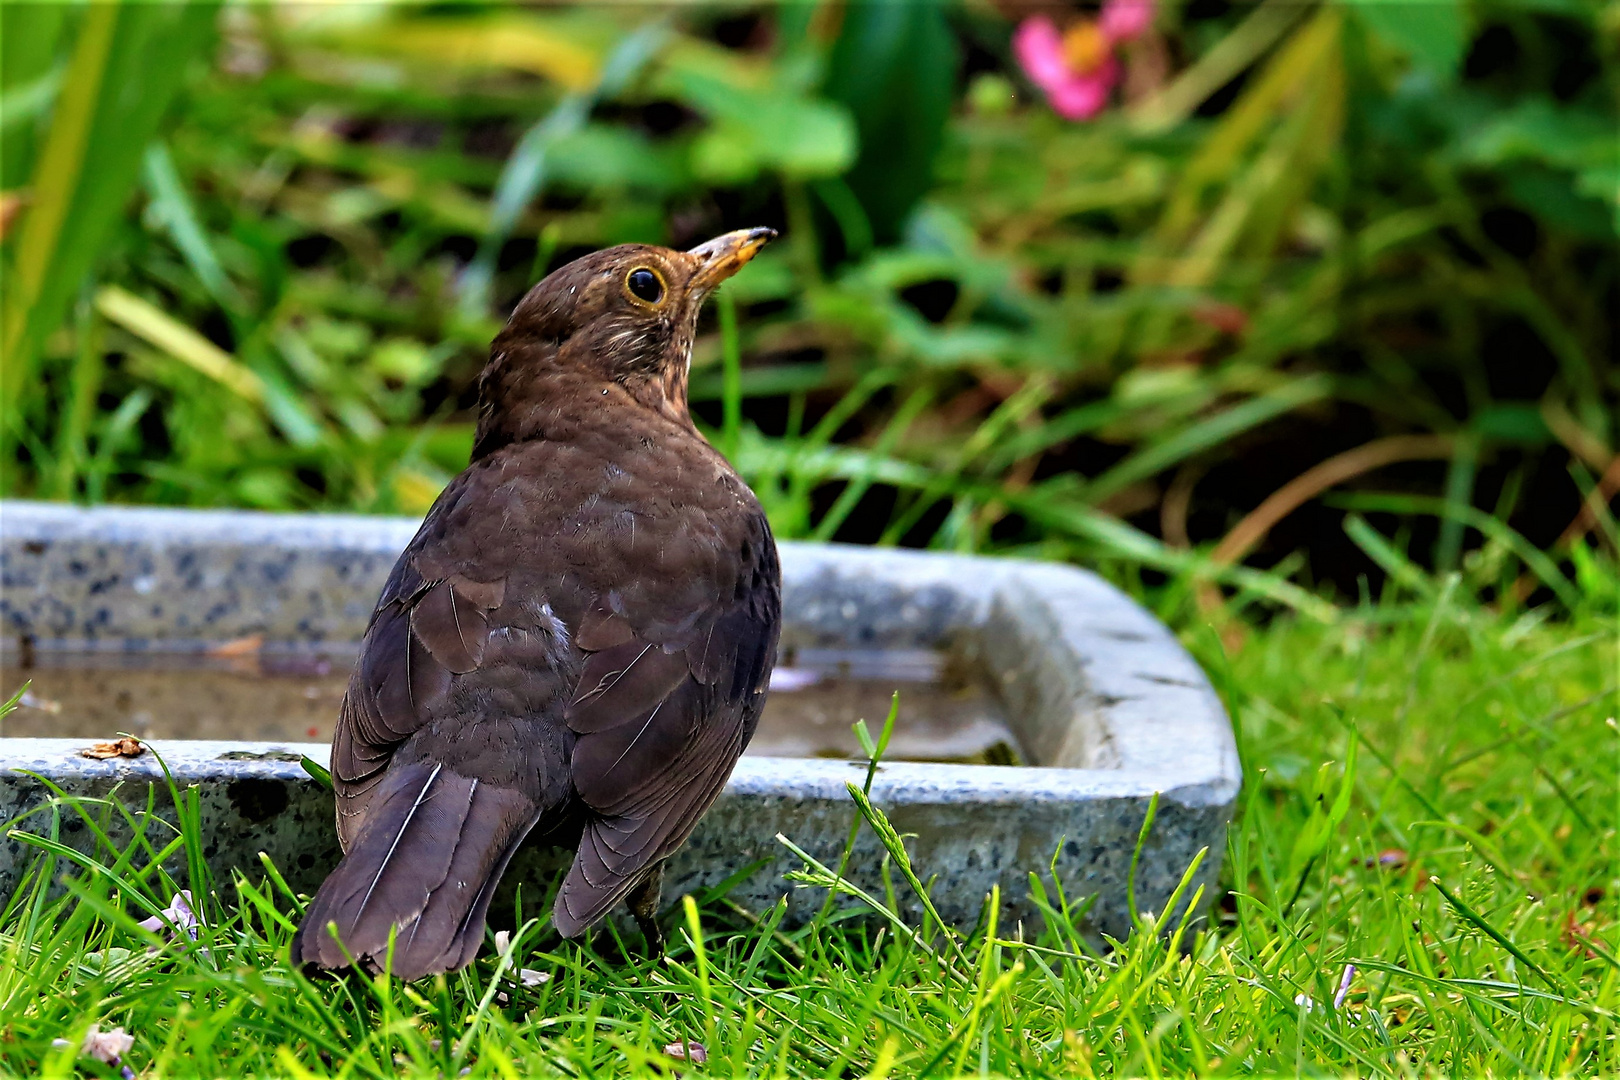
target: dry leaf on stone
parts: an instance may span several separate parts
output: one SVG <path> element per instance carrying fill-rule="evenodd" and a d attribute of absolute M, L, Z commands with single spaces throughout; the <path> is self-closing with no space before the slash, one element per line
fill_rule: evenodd
<path fill-rule="evenodd" d="M 145 750 L 135 738 L 123 737 L 113 741 L 99 742 L 88 748 L 81 751 L 81 755 L 87 758 L 104 760 L 114 758 L 140 756 Z"/>
<path fill-rule="evenodd" d="M 238 657 L 256 654 L 261 650 L 264 640 L 263 635 L 255 634 L 211 645 L 205 650 L 207 655 L 217 657 Z"/>

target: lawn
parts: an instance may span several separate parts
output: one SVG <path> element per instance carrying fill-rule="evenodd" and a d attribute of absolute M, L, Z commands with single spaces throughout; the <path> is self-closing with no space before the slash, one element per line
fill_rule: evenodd
<path fill-rule="evenodd" d="M 650 961 L 604 932 L 578 946 L 547 930 L 541 882 L 511 935 L 450 981 L 307 979 L 285 961 L 301 904 L 264 865 L 233 881 L 207 881 L 196 836 L 141 816 L 142 840 L 89 866 L 52 847 L 47 817 L 0 823 L 40 850 L 36 874 L 0 906 L 0 1073 L 24 1075 L 593 1076 L 685 1072 L 835 1076 L 1617 1073 L 1620 734 L 1616 730 L 1620 443 L 1617 3 L 1571 0 L 1108 2 L 1138 25 L 1101 38 L 1102 4 L 994 2 L 621 5 L 193 3 L 0 4 L 0 99 L 0 496 L 61 501 L 421 515 L 467 460 L 489 341 L 526 288 L 582 253 L 633 240 L 687 247 L 732 228 L 770 225 L 783 233 L 712 305 L 691 358 L 693 417 L 757 492 L 779 537 L 1050 559 L 1098 568 L 1175 627 L 1228 702 L 1246 778 L 1216 889 L 1113 944 L 1077 932 L 1085 898 L 1048 895 L 1042 925 L 983 925 L 960 941 L 860 905 L 798 928 L 716 897 L 671 898 L 668 956 Z M 1091 111 L 1062 106 L 1042 71 L 1108 83 Z M 141 929 L 184 888 L 196 899 L 196 934 Z M 91 1025 L 132 1038 L 115 1065 L 79 1053 Z M 1041 65 L 1022 46 L 1049 16 L 1064 52 Z M 61 804 L 55 821 L 102 821 L 112 804 Z"/>
<path fill-rule="evenodd" d="M 532 910 L 502 955 L 494 937 L 473 967 L 449 980 L 310 979 L 286 965 L 287 940 L 303 902 L 263 872 L 218 882 L 157 869 L 154 853 L 197 866 L 192 839 L 153 823 L 143 843 L 92 866 L 43 862 L 0 920 L 0 1068 L 18 1075 L 72 1076 L 77 1046 L 91 1023 L 134 1036 L 121 1064 L 144 1076 L 588 1076 L 699 1073 L 782 1076 L 1355 1074 L 1360 1075 L 1598 1075 L 1620 1070 L 1615 856 L 1620 740 L 1615 728 L 1616 626 L 1610 614 L 1498 616 L 1443 587 L 1425 601 L 1366 603 L 1328 624 L 1286 618 L 1263 628 L 1190 626 L 1182 638 L 1209 668 L 1236 721 L 1247 779 L 1216 895 L 1198 898 L 1200 917 L 1159 925 L 1148 911 L 1131 939 L 1097 950 L 1070 920 L 1083 898 L 1051 896 L 1043 925 L 985 925 L 963 940 L 873 914 L 784 929 L 771 911 L 746 913 L 720 898 L 677 899 L 665 917 L 672 944 L 662 960 L 645 960 L 603 931 L 583 946 L 562 942 Z M 197 938 L 139 929 L 182 886 L 199 896 Z M 97 818 L 101 806 L 66 805 L 60 813 Z M 57 898 L 42 887 L 56 875 L 69 882 Z M 84 1074 L 119 1071 L 79 1058 Z M 45 834 L 47 821 L 14 825 Z"/>

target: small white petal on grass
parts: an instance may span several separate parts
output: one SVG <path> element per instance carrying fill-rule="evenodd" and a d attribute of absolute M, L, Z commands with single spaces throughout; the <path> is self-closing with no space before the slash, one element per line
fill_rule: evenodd
<path fill-rule="evenodd" d="M 511 936 L 510 931 L 502 930 L 494 933 L 494 941 L 497 954 L 503 956 L 508 952 L 511 942 Z"/>
<path fill-rule="evenodd" d="M 199 920 L 191 905 L 191 895 L 189 889 L 173 895 L 169 906 L 158 914 L 141 921 L 139 925 L 144 929 L 155 933 L 161 931 L 167 926 L 171 926 L 187 933 L 194 940 L 198 937 L 197 928 Z"/>
<path fill-rule="evenodd" d="M 1333 1005 L 1335 1010 L 1342 1008 L 1357 970 L 1353 964 L 1347 964 L 1344 969 L 1339 986 L 1334 998 Z"/>
<path fill-rule="evenodd" d="M 1316 1006 L 1316 1002 L 1307 994 L 1301 992 L 1294 997 L 1294 1003 L 1299 1006 L 1303 1006 L 1307 1013 L 1313 1011 Z"/>
<path fill-rule="evenodd" d="M 80 1050 L 82 1055 L 89 1056 L 109 1065 L 117 1065 L 122 1055 L 130 1050 L 134 1042 L 133 1037 L 125 1032 L 121 1026 L 106 1032 L 99 1032 L 99 1025 L 92 1025 L 86 1034 Z"/>
<path fill-rule="evenodd" d="M 519 974 L 521 984 L 526 987 L 538 986 L 550 980 L 552 974 L 528 968 L 521 968 Z"/>
<path fill-rule="evenodd" d="M 704 1064 L 707 1060 L 707 1052 L 703 1044 L 695 1041 L 684 1040 L 664 1045 L 663 1051 L 665 1055 L 677 1060 L 684 1060 L 696 1064 Z"/>

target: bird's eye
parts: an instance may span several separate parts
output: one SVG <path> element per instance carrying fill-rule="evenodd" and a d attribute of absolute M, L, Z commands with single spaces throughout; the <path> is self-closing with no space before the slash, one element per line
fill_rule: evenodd
<path fill-rule="evenodd" d="M 664 285 L 660 276 L 653 270 L 646 268 L 638 268 L 631 271 L 626 278 L 626 287 L 633 296 L 649 304 L 658 304 L 664 293 Z"/>

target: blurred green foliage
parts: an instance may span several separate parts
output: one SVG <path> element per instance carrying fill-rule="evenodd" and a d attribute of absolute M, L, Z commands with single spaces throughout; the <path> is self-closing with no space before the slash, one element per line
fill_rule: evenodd
<path fill-rule="evenodd" d="M 1589 523 L 1608 531 L 1615 432 L 1620 146 L 1614 135 L 1620 4 L 1593 0 L 1163 4 L 1153 33 L 1128 51 L 1123 100 L 1093 123 L 1060 121 L 1023 82 L 1007 51 L 1015 5 L 870 3 L 536 9 L 495 4 L 3 6 L 5 244 L 3 485 L 7 496 L 420 513 L 467 458 L 474 377 L 502 314 L 545 271 L 588 249 L 631 240 L 690 245 L 732 226 L 777 224 L 787 235 L 729 286 L 744 365 L 727 403 L 720 333 L 706 332 L 694 357 L 693 396 L 700 421 L 720 426 L 782 534 L 1079 558 L 1170 581 L 1162 606 L 1187 604 L 1208 582 L 1323 614 L 1323 586 L 1352 593 L 1358 574 L 1399 582 L 1392 560 L 1462 572 L 1470 590 L 1510 605 L 1575 587 L 1587 542 L 1565 526 L 1596 487 Z M 1253 570 L 1216 544 L 1246 512 L 1313 464 L 1383 436 L 1441 434 L 1445 451 L 1350 478 L 1394 496 L 1358 512 L 1315 499 L 1258 542 Z"/>

